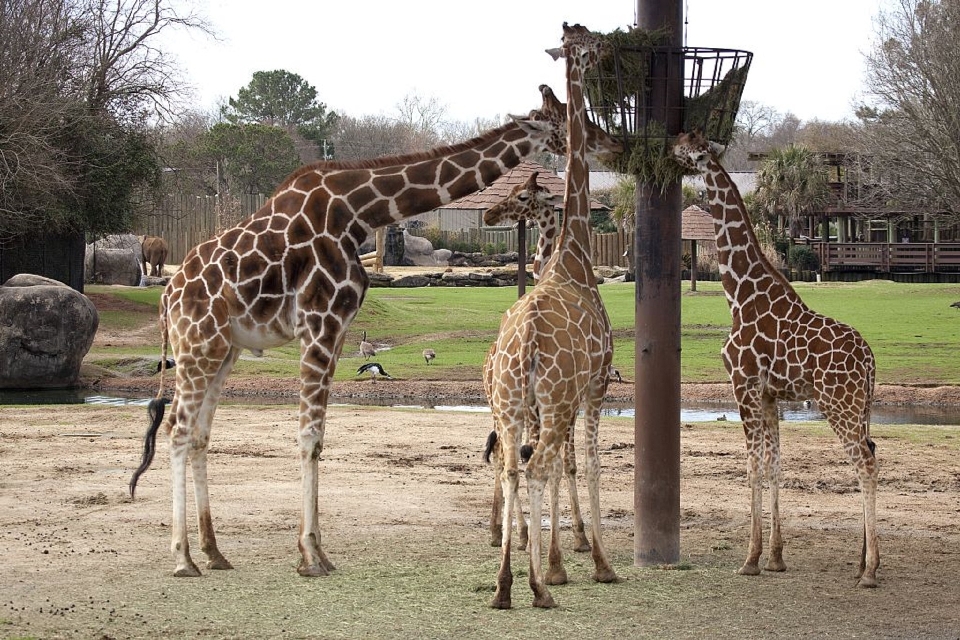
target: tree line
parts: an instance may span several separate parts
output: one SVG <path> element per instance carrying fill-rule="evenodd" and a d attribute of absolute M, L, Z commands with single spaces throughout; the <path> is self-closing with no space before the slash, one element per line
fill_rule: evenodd
<path fill-rule="evenodd" d="M 440 101 L 410 94 L 388 115 L 337 114 L 321 101 L 317 89 L 291 70 L 265 70 L 254 73 L 249 83 L 210 113 L 185 104 L 188 94 L 169 53 L 160 46 L 160 34 L 176 28 L 213 35 L 213 28 L 196 14 L 179 11 L 170 0 L 0 0 L 0 241 L 38 230 L 81 231 L 95 235 L 125 231 L 166 192 L 209 194 L 269 193 L 297 165 L 321 159 L 349 160 L 412 152 L 462 140 L 502 123 L 498 117 L 450 122 Z M 815 161 L 818 153 L 846 154 L 859 160 L 840 171 L 859 172 L 871 188 L 860 195 L 862 203 L 960 217 L 960 58 L 953 53 L 960 34 L 960 4 L 955 0 L 896 0 L 876 17 L 876 39 L 867 55 L 866 93 L 853 121 L 806 121 L 754 101 L 741 103 L 735 134 L 723 160 L 730 171 L 758 169 L 759 188 L 753 206 L 759 218 L 786 220 L 788 231 L 803 213 L 821 205 L 828 195 L 823 165 Z M 606 197 L 622 218 L 632 214 L 632 198 L 620 188 Z M 557 169 L 563 159 L 547 156 L 536 160 Z"/>

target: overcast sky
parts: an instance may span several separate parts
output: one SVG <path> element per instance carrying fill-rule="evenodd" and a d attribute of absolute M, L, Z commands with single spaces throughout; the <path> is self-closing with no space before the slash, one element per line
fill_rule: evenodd
<path fill-rule="evenodd" d="M 274 0 L 254 3 L 248 0 L 194 0 L 193 4 L 218 33 L 220 39 L 178 36 L 168 40 L 189 83 L 196 88 L 195 105 L 208 110 L 249 83 L 254 72 L 281 69 L 298 74 L 317 89 L 320 102 L 344 115 L 393 114 L 406 94 L 435 99 L 447 109 L 448 119 L 469 121 L 527 111 L 540 105 L 539 83 L 550 84 L 560 96 L 565 95 L 563 61 L 553 61 L 543 50 L 560 44 L 562 22 L 579 23 L 595 31 L 607 32 L 633 24 L 635 0 L 487 0 L 471 3 L 448 0 L 335 0 L 315 3 L 308 0 Z M 755 53 L 743 99 L 758 101 L 806 120 L 816 119 L 832 121 L 852 118 L 852 104 L 862 93 L 864 55 L 873 43 L 878 0 L 807 0 L 801 3 L 764 0 L 686 0 L 687 45 L 740 49 Z"/>

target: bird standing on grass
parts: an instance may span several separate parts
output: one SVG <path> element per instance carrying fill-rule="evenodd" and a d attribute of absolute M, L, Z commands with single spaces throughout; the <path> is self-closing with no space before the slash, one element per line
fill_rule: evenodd
<path fill-rule="evenodd" d="M 372 380 L 376 380 L 379 375 L 389 380 L 393 379 L 383 368 L 381 364 L 376 362 L 371 362 L 360 366 L 357 371 L 358 376 L 369 372 Z"/>
<path fill-rule="evenodd" d="M 435 351 L 432 349 L 424 349 L 422 354 L 428 366 L 432 360 L 436 357 Z"/>
<path fill-rule="evenodd" d="M 368 360 L 377 353 L 374 345 L 366 340 L 366 331 L 364 331 L 362 339 L 359 344 L 361 356 Z"/>

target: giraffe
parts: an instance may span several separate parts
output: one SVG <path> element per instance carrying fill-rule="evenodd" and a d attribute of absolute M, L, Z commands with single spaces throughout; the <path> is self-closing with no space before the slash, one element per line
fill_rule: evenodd
<path fill-rule="evenodd" d="M 815 400 L 841 442 L 855 468 L 862 493 L 864 537 L 858 576 L 861 587 L 876 587 L 879 555 L 876 527 L 876 499 L 878 471 L 874 442 L 869 438 L 869 419 L 875 379 L 875 360 L 869 345 L 855 329 L 809 309 L 784 277 L 766 261 L 755 236 L 739 192 L 718 159 L 724 148 L 695 133 L 680 135 L 673 151 L 682 164 L 703 173 L 715 227 L 722 284 L 732 313 L 732 328 L 722 353 L 739 408 L 746 438 L 748 480 L 751 490 L 751 533 L 747 559 L 738 572 L 743 575 L 759 575 L 758 561 L 762 551 L 762 467 L 769 483 L 771 502 L 770 554 L 765 570 L 785 571 L 778 492 L 781 471 L 777 401 Z"/>
<path fill-rule="evenodd" d="M 539 279 L 543 266 L 552 253 L 557 231 L 557 222 L 555 209 L 559 199 L 546 188 L 538 184 L 539 171 L 533 171 L 524 183 L 516 185 L 506 197 L 485 212 L 483 218 L 485 226 L 498 226 L 510 222 L 517 222 L 521 220 L 537 223 L 540 232 L 532 269 L 534 280 Z"/>
<path fill-rule="evenodd" d="M 485 212 L 484 223 L 489 226 L 501 225 L 506 222 L 535 221 L 541 230 L 533 263 L 533 276 L 535 280 L 539 279 L 543 266 L 552 253 L 557 232 L 557 219 L 555 209 L 558 198 L 537 182 L 539 172 L 533 171 L 525 183 L 517 184 L 506 197 Z M 576 463 L 573 425 L 572 423 L 563 453 L 564 474 L 571 499 L 572 529 L 575 538 L 574 550 L 582 552 L 591 550 L 586 536 L 576 486 Z M 495 481 L 490 524 L 491 546 L 500 546 L 502 542 L 502 516 L 503 500 L 502 487 L 499 477 L 503 466 L 502 451 L 497 444 L 496 427 L 488 439 L 484 459 L 489 463 L 490 455 L 495 448 Z M 489 402 L 493 383 L 492 359 L 497 346 L 493 343 L 483 363 L 483 378 L 485 391 Z M 528 528 L 518 499 L 517 505 L 518 547 L 525 548 L 528 541 Z M 538 437 L 539 422 L 535 421 L 527 427 L 528 442 L 535 442 Z M 526 445 L 521 451 L 521 458 L 526 462 L 532 452 L 532 446 Z"/>
<path fill-rule="evenodd" d="M 325 576 L 335 567 L 322 551 L 318 515 L 318 460 L 322 451 L 328 398 L 335 368 L 350 324 L 363 301 L 370 281 L 356 253 L 364 239 L 379 227 L 437 207 L 482 188 L 530 155 L 542 151 L 565 153 L 565 112 L 550 88 L 542 84 L 543 107 L 465 142 L 420 153 L 353 162 L 321 162 L 299 168 L 286 178 L 269 201 L 251 217 L 191 250 L 167 286 L 159 304 L 164 358 L 170 347 L 177 362 L 175 389 L 168 418 L 162 425 L 169 437 L 172 474 L 173 512 L 171 534 L 176 576 L 201 575 L 189 554 L 186 520 L 186 465 L 190 461 L 196 500 L 200 546 L 208 558 L 208 569 L 232 568 L 217 548 L 208 497 L 206 456 L 213 416 L 225 381 L 243 349 L 261 350 L 299 339 L 301 352 L 298 440 L 302 490 L 298 543 L 301 559 L 297 572 L 304 576 Z M 159 392 L 149 408 L 151 418 L 141 463 L 129 483 L 132 497 L 139 477 L 152 463 L 154 443 L 164 412 L 162 372 Z M 621 147 L 597 126 L 587 132 L 590 148 L 597 153 L 616 152 Z"/>
<path fill-rule="evenodd" d="M 559 547 L 558 494 L 562 450 L 580 407 L 584 406 L 586 473 L 591 514 L 592 554 L 595 565 L 594 580 L 613 583 L 617 578 L 602 544 L 600 525 L 598 430 L 600 409 L 607 385 L 612 354 L 612 331 L 597 288 L 590 257 L 588 179 L 585 142 L 587 119 L 582 85 L 585 66 L 596 64 L 601 52 L 601 41 L 582 26 L 564 24 L 562 47 L 550 53 L 566 60 L 567 91 L 567 159 L 564 203 L 565 213 L 558 246 L 546 264 L 535 289 L 521 298 L 503 315 L 492 361 L 491 406 L 503 456 L 502 491 L 505 498 L 503 522 L 512 523 L 518 492 L 519 441 L 525 425 L 539 420 L 540 434 L 534 452 L 525 469 L 530 509 L 530 560 L 529 583 L 534 595 L 533 606 L 547 608 L 556 606 L 546 584 L 562 584 L 568 580 Z M 503 527 L 500 564 L 492 608 L 510 608 L 513 576 L 510 565 L 512 526 Z M 541 561 L 541 516 L 544 487 L 549 480 L 551 525 L 547 573 L 543 573 Z"/>

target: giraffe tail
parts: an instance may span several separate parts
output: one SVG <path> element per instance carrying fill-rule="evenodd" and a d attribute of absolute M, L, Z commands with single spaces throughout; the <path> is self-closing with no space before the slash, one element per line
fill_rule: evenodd
<path fill-rule="evenodd" d="M 168 357 L 169 353 L 168 312 L 166 295 L 165 293 L 161 296 L 159 320 L 162 342 L 162 351 L 160 363 L 158 363 L 158 371 L 160 375 L 156 400 L 160 400 L 163 394 L 164 374 L 168 368 L 172 368 L 171 364 L 175 365 L 172 359 Z"/>
<path fill-rule="evenodd" d="M 495 429 L 491 431 L 487 438 L 482 459 L 485 463 L 489 464 L 491 455 L 497 443 L 498 437 Z"/>
<path fill-rule="evenodd" d="M 150 466 L 154 457 L 155 451 L 156 436 L 163 419 L 165 405 L 170 401 L 162 398 L 151 400 L 148 406 L 148 413 L 151 418 L 151 422 L 145 435 L 144 440 L 144 447 L 140 466 L 134 472 L 129 484 L 129 488 L 131 499 L 135 498 L 135 490 L 139 478 Z"/>

